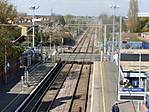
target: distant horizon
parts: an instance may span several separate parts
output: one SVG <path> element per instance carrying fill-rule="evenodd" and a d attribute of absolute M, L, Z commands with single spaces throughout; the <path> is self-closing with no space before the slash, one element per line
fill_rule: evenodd
<path fill-rule="evenodd" d="M 97 16 L 92 15 L 94 16 L 91 15 L 86 15 L 88 16 L 83 15 L 79 15 L 65 14 L 66 15 L 58 14 L 53 14 L 56 16 L 65 16 L 70 15 L 76 17 L 74 16 L 83 17 L 98 17 L 102 15 L 104 15 L 102 14 L 101 14 Z M 41 14 L 37 14 L 34 16 L 51 16 L 51 15 Z M 27 16 L 32 16 L 32 14 L 29 14 L 25 13 L 23 14 L 27 14 Z M 111 15 L 105 14 L 103 14 L 108 16 L 113 16 Z M 17 12 L 19 13 L 23 13 L 24 12 Z M 124 17 L 128 17 L 126 16 L 121 16 Z M 119 16 L 118 14 L 117 16 Z M 52 16 L 53 16 L 54 15 L 52 15 Z"/>

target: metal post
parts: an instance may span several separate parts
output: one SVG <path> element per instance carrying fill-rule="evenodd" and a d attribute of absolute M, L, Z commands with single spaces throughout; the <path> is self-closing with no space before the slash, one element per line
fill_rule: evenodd
<path fill-rule="evenodd" d="M 51 43 L 52 45 L 51 34 L 50 32 L 50 51 L 51 49 L 51 45 L 52 47 Z"/>
<path fill-rule="evenodd" d="M 21 76 L 21 91 L 24 91 L 23 87 L 24 85 L 24 78 L 25 77 Z"/>
<path fill-rule="evenodd" d="M 33 21 L 32 19 L 33 23 L 33 33 L 32 40 L 33 38 L 32 42 L 32 46 L 34 49 L 35 45 L 35 8 L 33 8 Z"/>
<path fill-rule="evenodd" d="M 33 25 L 33 29 L 32 42 L 32 46 L 34 49 L 35 45 L 35 10 L 39 8 L 39 6 L 31 6 L 30 9 L 33 10 L 33 21 L 32 19 Z"/>
<path fill-rule="evenodd" d="M 27 85 L 29 81 L 28 76 L 29 74 L 27 69 L 26 72 L 26 79 Z"/>
<path fill-rule="evenodd" d="M 24 76 L 25 84 L 27 84 L 27 67 L 25 67 Z"/>
<path fill-rule="evenodd" d="M 112 58 L 110 59 L 113 59 L 114 51 L 114 46 L 115 42 L 114 44 L 115 32 L 115 7 L 113 5 L 113 28 L 112 41 L 112 56 L 111 54 Z"/>
<path fill-rule="evenodd" d="M 77 24 L 76 22 L 77 26 L 77 36 L 79 33 L 79 20 L 78 16 L 76 16 L 76 20 Z"/>
<path fill-rule="evenodd" d="M 139 87 L 141 87 L 141 53 L 139 53 Z"/>
<path fill-rule="evenodd" d="M 41 49 L 41 55 L 43 59 L 43 44 L 42 31 L 40 26 L 40 33 L 41 39 L 40 37 Z"/>
<path fill-rule="evenodd" d="M 6 48 L 6 44 L 5 42 L 4 51 L 4 56 L 5 54 L 4 59 L 5 63 L 4 61 L 5 66 L 4 64 L 5 68 L 4 66 L 5 74 L 5 83 L 7 86 L 7 59 Z"/>
<path fill-rule="evenodd" d="M 140 112 L 140 101 L 138 101 L 138 105 L 137 112 Z"/>
<path fill-rule="evenodd" d="M 106 53 L 106 47 L 107 43 L 106 45 L 107 37 L 106 39 L 107 34 L 106 33 L 107 27 L 108 26 L 104 25 L 104 56 Z"/>
<path fill-rule="evenodd" d="M 122 17 L 120 15 L 120 33 L 119 44 L 119 48 L 121 51 L 122 47 Z"/>
<path fill-rule="evenodd" d="M 115 4 L 111 5 L 111 8 L 113 8 L 113 29 L 112 42 L 112 52 L 111 59 L 113 59 L 113 57 L 115 49 L 115 12 L 116 8 L 119 8 L 119 6 Z"/>
<path fill-rule="evenodd" d="M 120 62 L 121 58 L 121 54 L 120 50 L 121 52 L 121 48 L 122 34 L 122 17 L 120 15 L 120 26 L 119 33 L 120 31 L 119 38 L 119 47 L 118 51 L 119 49 L 118 54 L 119 52 L 118 57 L 118 76 L 117 89 L 117 93 L 119 96 L 119 92 L 120 84 L 119 86 L 120 77 L 121 73 L 120 75 Z M 117 95 L 117 99 L 118 101 L 118 97 Z"/>
<path fill-rule="evenodd" d="M 100 59 L 101 57 L 100 61 L 102 62 L 103 56 L 103 51 L 101 49 L 101 55 Z"/>
<path fill-rule="evenodd" d="M 61 43 L 61 53 L 63 53 L 63 38 L 62 36 Z"/>
<path fill-rule="evenodd" d="M 27 67 L 31 66 L 30 65 L 30 54 L 27 54 Z"/>

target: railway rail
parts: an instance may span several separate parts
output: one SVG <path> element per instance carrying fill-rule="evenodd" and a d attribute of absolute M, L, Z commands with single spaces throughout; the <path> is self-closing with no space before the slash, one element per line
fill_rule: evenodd
<path fill-rule="evenodd" d="M 90 80 L 91 68 L 92 64 L 85 64 L 85 59 L 82 63 L 74 64 L 73 62 L 69 64 L 66 62 L 61 63 L 58 68 L 54 70 L 50 76 L 48 75 L 45 79 L 34 92 L 27 100 L 22 103 L 19 108 L 17 108 L 16 112 L 30 112 L 35 111 L 33 112 L 48 111 L 53 111 L 57 110 L 70 111 L 70 112 L 76 110 L 76 108 L 80 111 L 84 111 L 86 112 L 88 97 L 88 92 Z M 93 52 L 93 46 L 92 49 L 90 48 L 93 44 L 94 39 L 92 39 L 92 34 L 93 36 L 94 29 L 88 29 L 83 35 L 77 46 L 72 52 L 73 56 L 73 53 L 78 53 L 82 52 L 86 53 L 89 52 Z M 60 102 L 63 101 L 67 100 L 69 102 L 64 104 Z M 82 86 L 80 85 L 84 85 L 84 89 L 81 91 Z M 65 87 L 69 85 L 69 89 Z M 64 98 L 64 90 L 66 95 Z M 85 56 L 84 54 L 84 60 L 85 58 L 86 54 Z M 77 105 L 81 103 L 81 105 Z"/>
<path fill-rule="evenodd" d="M 88 97 L 89 85 L 90 81 L 91 69 L 91 64 L 89 64 L 85 65 L 84 62 L 86 61 L 83 61 L 82 66 L 81 73 L 80 75 L 77 83 L 75 89 L 71 102 L 69 110 L 69 112 L 73 111 L 72 112 L 78 111 L 81 112 L 86 112 L 87 110 Z M 85 43 L 85 53 L 90 52 L 93 52 L 93 49 L 90 50 L 92 51 L 88 51 L 91 49 L 89 49 L 91 46 L 91 44 L 94 39 L 92 39 L 92 35 L 91 33 L 88 43 L 87 47 Z M 79 96 L 80 95 L 82 96 L 78 99 L 75 99 L 75 97 Z M 84 54 L 84 60 L 85 58 L 86 54 L 85 56 Z"/>
<path fill-rule="evenodd" d="M 58 108 L 52 109 L 57 106 L 54 105 L 58 104 L 58 102 L 57 101 L 53 101 L 56 103 L 53 103 L 54 106 L 51 106 L 49 110 L 52 111 L 64 111 L 62 112 L 67 111 L 65 112 L 70 111 L 70 112 L 73 111 L 86 111 L 87 108 L 88 94 L 89 85 L 91 69 L 91 64 L 87 65 L 83 64 L 85 63 L 83 62 L 78 66 L 81 66 L 79 71 L 79 75 L 78 75 L 76 84 L 75 85 L 75 89 L 73 91 L 71 90 L 72 91 L 71 96 L 72 94 L 72 96 L 66 104 L 63 104 L 63 106 L 59 106 Z M 91 40 L 91 36 L 87 43 L 90 43 L 87 46 L 88 47 L 81 47 L 84 48 L 84 52 L 85 50 L 86 54 L 89 49 L 89 47 Z M 87 69 L 85 68 L 89 68 L 88 71 L 87 76 L 86 73 L 82 73 L 85 72 L 84 68 Z M 66 97 L 70 95 L 69 93 L 68 95 L 69 92 L 70 93 L 69 91 L 67 92 L 66 91 L 65 95 Z M 83 84 L 85 85 L 84 87 L 85 91 L 84 89 L 81 93 L 82 86 Z M 61 94 L 56 98 L 58 99 L 64 95 L 62 95 Z M 85 41 L 83 46 L 86 46 L 86 43 Z M 76 105 L 77 103 L 79 106 L 78 108 Z M 82 102 L 81 105 L 80 107 L 80 102 Z M 68 94 L 67 95 L 66 94 L 66 93 Z M 85 100 L 82 100 L 83 99 Z"/>

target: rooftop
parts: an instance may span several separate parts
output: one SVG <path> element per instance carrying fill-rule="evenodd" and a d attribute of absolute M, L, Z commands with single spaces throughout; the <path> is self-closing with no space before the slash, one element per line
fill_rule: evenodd
<path fill-rule="evenodd" d="M 137 61 L 139 62 L 133 61 L 121 61 L 120 63 L 122 67 L 123 72 L 124 71 L 128 71 L 139 72 L 139 70 L 142 72 L 148 72 L 149 70 L 149 62 L 141 62 Z"/>

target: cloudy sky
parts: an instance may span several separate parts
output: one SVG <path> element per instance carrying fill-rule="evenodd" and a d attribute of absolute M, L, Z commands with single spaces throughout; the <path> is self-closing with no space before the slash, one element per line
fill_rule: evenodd
<path fill-rule="evenodd" d="M 30 6 L 35 5 L 39 5 L 40 7 L 36 12 L 36 14 L 46 15 L 50 15 L 51 11 L 52 8 L 53 10 L 53 12 L 57 14 L 61 14 L 63 15 L 67 14 L 80 15 L 85 15 L 83 16 L 91 15 L 95 16 L 99 15 L 103 13 L 110 14 L 112 14 L 112 9 L 110 8 L 110 4 L 115 3 L 120 6 L 120 8 L 116 10 L 117 15 L 121 15 L 126 16 L 128 12 L 129 2 L 129 0 L 8 0 L 16 6 L 18 11 L 23 12 L 30 14 L 32 14 L 32 12 L 29 8 Z M 138 0 L 139 6 L 139 12 L 149 12 L 149 0 Z"/>

